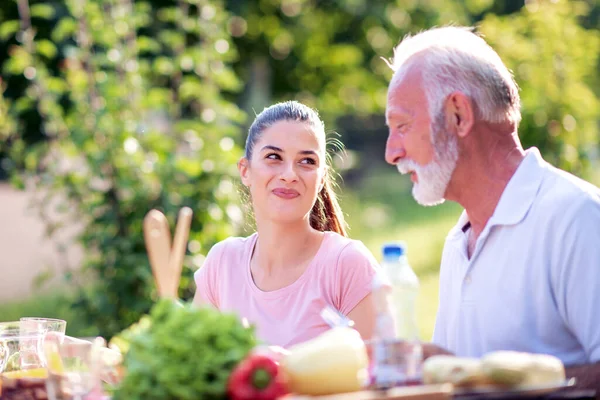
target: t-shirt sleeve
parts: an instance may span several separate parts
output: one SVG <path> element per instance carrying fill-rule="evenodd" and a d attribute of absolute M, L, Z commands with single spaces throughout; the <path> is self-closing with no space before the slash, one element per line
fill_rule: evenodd
<path fill-rule="evenodd" d="M 372 281 L 379 267 L 377 262 L 371 253 L 361 241 L 352 241 L 343 248 L 340 254 L 336 267 L 336 275 L 334 301 L 334 305 L 342 314 L 346 315 L 351 312 L 358 303 L 371 293 Z"/>
<path fill-rule="evenodd" d="M 221 261 L 224 249 L 224 242 L 220 242 L 213 246 L 207 255 L 205 260 L 201 267 L 194 273 L 194 278 L 196 285 L 196 295 L 205 303 L 212 304 L 214 307 L 219 308 L 219 303 L 218 288 L 217 284 L 218 280 L 218 271 Z"/>
<path fill-rule="evenodd" d="M 600 291 L 597 286 L 600 281 L 600 195 L 594 198 L 586 197 L 584 201 L 579 204 L 572 204 L 568 213 L 570 221 L 558 238 L 559 242 L 554 250 L 556 258 L 554 278 L 555 294 L 558 308 L 562 318 L 585 350 L 589 363 L 600 362 Z"/>

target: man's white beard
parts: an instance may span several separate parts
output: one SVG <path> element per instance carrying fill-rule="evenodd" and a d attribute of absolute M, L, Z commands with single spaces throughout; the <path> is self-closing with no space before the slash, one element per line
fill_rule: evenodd
<path fill-rule="evenodd" d="M 418 203 L 425 206 L 432 206 L 442 204 L 445 200 L 444 196 L 449 183 L 457 164 L 458 156 L 458 143 L 455 137 L 441 129 L 432 128 L 432 137 L 437 139 L 437 143 L 433 144 L 434 148 L 434 159 L 426 165 L 420 165 L 412 160 L 403 160 L 398 163 L 397 167 L 400 173 L 404 174 L 414 171 L 417 176 L 417 181 L 414 185 L 412 191 L 413 196 Z"/>

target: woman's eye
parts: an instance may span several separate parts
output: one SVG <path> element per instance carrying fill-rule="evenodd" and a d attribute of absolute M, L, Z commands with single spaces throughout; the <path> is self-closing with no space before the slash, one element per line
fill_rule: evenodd
<path fill-rule="evenodd" d="M 276 153 L 270 153 L 265 157 L 266 159 L 277 160 L 281 159 L 281 157 Z"/>
<path fill-rule="evenodd" d="M 305 158 L 301 160 L 302 165 L 303 164 L 308 164 L 315 165 L 316 163 L 316 161 L 312 158 Z"/>

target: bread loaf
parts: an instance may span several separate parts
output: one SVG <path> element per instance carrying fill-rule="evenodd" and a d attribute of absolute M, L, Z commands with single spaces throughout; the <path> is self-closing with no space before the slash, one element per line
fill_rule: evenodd
<path fill-rule="evenodd" d="M 458 387 L 477 388 L 495 387 L 518 388 L 559 384 L 566 380 L 564 366 L 560 359 L 554 356 L 543 354 L 535 354 L 512 351 L 495 351 L 484 355 L 481 359 L 441 355 L 432 356 L 426 360 L 423 366 L 423 383 L 430 384 L 451 383 Z"/>
<path fill-rule="evenodd" d="M 523 387 L 530 386 L 542 386 L 559 384 L 565 381 L 565 368 L 561 360 L 554 356 L 546 354 L 536 354 L 512 351 L 496 351 L 485 355 L 481 360 L 483 372 L 493 380 L 499 383 L 511 386 Z"/>
<path fill-rule="evenodd" d="M 464 358 L 446 355 L 439 355 L 428 358 L 423 365 L 423 379 L 425 384 L 447 383 L 451 383 L 457 386 L 466 386 L 471 387 L 485 385 L 490 383 L 482 372 L 481 361 L 475 358 Z"/>
<path fill-rule="evenodd" d="M 535 354 L 511 351 L 497 351 L 488 354 L 482 358 L 482 366 L 484 373 L 497 382 L 504 384 L 523 387 L 530 386 L 542 386 L 562 383 L 566 379 L 564 366 L 561 360 L 554 356 L 545 354 Z"/>

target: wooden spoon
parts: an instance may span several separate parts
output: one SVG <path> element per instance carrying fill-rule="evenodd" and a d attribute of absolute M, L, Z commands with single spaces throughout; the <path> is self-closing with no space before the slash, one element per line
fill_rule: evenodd
<path fill-rule="evenodd" d="M 171 250 L 171 244 L 170 231 L 167 220 L 163 213 L 157 210 L 153 209 L 145 216 L 143 225 L 145 244 L 152 270 L 157 286 L 159 296 L 167 298 L 177 298 L 173 294 L 171 281 L 172 281 L 171 273 L 169 270 L 169 261 Z"/>
<path fill-rule="evenodd" d="M 193 214 L 191 208 L 187 207 L 183 207 L 179 212 L 175 232 L 172 249 L 171 249 L 168 268 L 172 279 L 168 288 L 171 294 L 176 298 L 178 297 L 178 291 L 182 268 L 183 260 L 185 256 Z"/>

